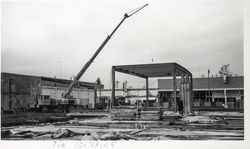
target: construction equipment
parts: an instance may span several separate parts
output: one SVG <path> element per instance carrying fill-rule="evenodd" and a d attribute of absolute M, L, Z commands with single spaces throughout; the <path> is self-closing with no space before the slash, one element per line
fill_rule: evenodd
<path fill-rule="evenodd" d="M 111 34 L 106 37 L 106 38 L 94 54 L 89 60 L 83 67 L 73 80 L 71 84 L 69 86 L 66 91 L 63 95 L 62 101 L 61 104 L 66 105 L 68 105 L 63 107 L 69 107 L 76 106 L 76 102 L 72 97 L 71 98 L 70 94 L 74 85 L 78 82 L 81 77 L 85 72 L 91 64 L 96 57 L 100 52 L 106 44 L 111 38 L 112 36 L 125 20 L 126 19 L 132 16 L 139 11 L 148 5 L 149 4 L 146 4 L 127 13 L 125 13 L 123 18 L 113 31 L 112 30 Z M 75 101 L 75 102 L 71 102 L 74 101 Z"/>

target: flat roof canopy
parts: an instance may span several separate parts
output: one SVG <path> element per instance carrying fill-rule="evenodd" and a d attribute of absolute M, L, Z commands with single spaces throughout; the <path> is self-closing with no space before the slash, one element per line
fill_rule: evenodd
<path fill-rule="evenodd" d="M 180 65 L 176 63 L 155 63 L 151 64 L 145 64 L 127 65 L 121 65 L 113 66 L 114 71 L 120 72 L 136 76 L 144 78 L 151 77 L 168 77 L 173 76 L 173 73 L 176 69 L 176 76 L 180 76 L 183 74 L 193 75 L 187 70 L 187 69 Z"/>

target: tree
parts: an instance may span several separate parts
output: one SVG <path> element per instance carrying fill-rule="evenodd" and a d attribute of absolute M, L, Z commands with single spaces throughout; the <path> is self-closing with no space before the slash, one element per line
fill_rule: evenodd
<path fill-rule="evenodd" d="M 229 65 L 231 64 L 225 64 L 223 65 L 222 65 L 219 71 L 219 76 L 223 77 L 224 75 L 228 76 L 232 76 L 232 72 L 230 71 L 229 70 Z"/>
<path fill-rule="evenodd" d="M 99 86 L 101 83 L 101 81 L 99 77 L 98 77 L 96 81 L 97 86 Z"/>

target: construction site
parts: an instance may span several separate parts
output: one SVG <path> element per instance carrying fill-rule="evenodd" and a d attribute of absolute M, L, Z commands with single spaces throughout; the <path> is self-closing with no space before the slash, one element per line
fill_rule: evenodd
<path fill-rule="evenodd" d="M 111 89 L 104 85 L 100 81 L 92 82 L 84 82 L 80 80 L 97 57 L 101 51 L 105 52 L 105 46 L 116 32 L 124 23 L 129 18 L 135 15 L 143 15 L 143 10 L 151 5 L 146 4 L 125 14 L 119 23 L 105 39 L 78 73 L 72 80 L 68 79 L 56 78 L 45 76 L 27 75 L 3 72 L 1 74 L 1 140 L 93 140 L 97 141 L 112 140 L 118 141 L 131 140 L 145 141 L 158 140 L 244 140 L 244 76 L 229 76 L 225 73 L 217 77 L 210 76 L 210 69 L 207 78 L 194 78 L 192 72 L 182 65 L 189 66 L 189 64 L 182 64 L 175 62 L 170 62 L 167 60 L 163 63 L 152 63 L 130 64 L 119 65 L 113 64 L 111 68 Z M 117 73 L 129 75 L 143 79 L 145 86 L 141 88 L 128 88 L 124 82 L 121 88 L 117 87 Z M 150 87 L 149 82 L 151 78 L 158 78 L 158 85 L 154 88 Z"/>

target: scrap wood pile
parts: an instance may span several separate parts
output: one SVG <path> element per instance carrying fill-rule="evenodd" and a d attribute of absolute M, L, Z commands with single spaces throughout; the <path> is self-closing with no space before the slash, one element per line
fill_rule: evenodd
<path fill-rule="evenodd" d="M 120 106 L 118 107 L 112 107 L 111 111 L 110 109 L 111 115 L 111 120 L 135 120 L 137 115 L 138 111 L 137 107 L 133 106 Z"/>

